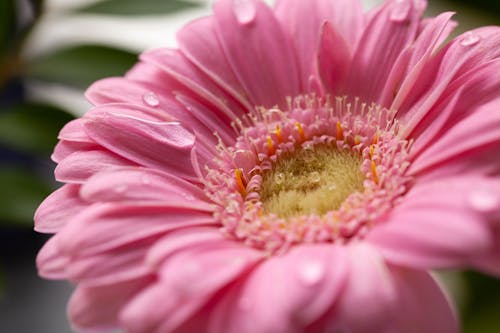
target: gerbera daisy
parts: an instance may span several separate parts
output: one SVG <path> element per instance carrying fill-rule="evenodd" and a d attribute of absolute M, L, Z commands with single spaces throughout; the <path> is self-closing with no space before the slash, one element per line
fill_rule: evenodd
<path fill-rule="evenodd" d="M 43 202 L 35 215 L 35 230 L 55 234 L 41 250 L 37 262 L 42 277 L 71 280 L 77 287 L 69 303 L 69 316 L 76 329 L 122 328 L 129 333 L 162 332 L 256 333 L 327 332 L 371 333 L 376 332 L 455 333 L 459 329 L 452 307 L 428 270 L 443 268 L 475 268 L 498 275 L 500 271 L 499 179 L 500 163 L 496 154 L 500 146 L 500 58 L 500 28 L 488 27 L 470 31 L 442 46 L 454 26 L 451 12 L 423 20 L 424 0 L 393 0 L 366 14 L 354 0 L 280 0 L 273 9 L 257 0 L 219 0 L 214 6 L 214 15 L 194 21 L 178 33 L 178 49 L 158 49 L 142 53 L 140 62 L 124 77 L 101 80 L 90 87 L 86 96 L 96 106 L 80 119 L 71 122 L 61 131 L 54 155 L 56 180 L 66 183 Z"/>

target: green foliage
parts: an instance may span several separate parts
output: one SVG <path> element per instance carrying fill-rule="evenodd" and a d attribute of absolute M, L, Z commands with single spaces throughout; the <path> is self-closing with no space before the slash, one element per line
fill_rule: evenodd
<path fill-rule="evenodd" d="M 126 51 L 106 46 L 92 45 L 81 45 L 78 46 L 60 49 L 35 59 L 26 65 L 26 73 L 29 77 L 49 81 L 72 85 L 77 87 L 84 88 L 99 79 L 112 76 L 121 76 L 137 62 L 137 55 L 133 53 Z"/>
<path fill-rule="evenodd" d="M 52 106 L 36 104 L 22 104 L 3 111 L 0 115 L 0 144 L 7 147 L 27 153 L 41 154 L 45 156 L 49 155 L 57 141 L 57 134 L 64 124 L 73 119 L 71 115 L 62 110 Z"/>
<path fill-rule="evenodd" d="M 500 327 L 500 280 L 478 273 L 472 272 L 468 272 L 466 276 L 468 282 L 468 286 L 470 290 L 469 301 L 463 315 L 464 329 L 464 333 L 476 333 L 497 332 Z"/>
<path fill-rule="evenodd" d="M 32 171 L 10 166 L 1 166 L 0 169 L 0 196 L 0 221 L 2 224 L 27 226 L 31 228 L 33 224 L 33 215 L 38 205 L 50 192 L 50 186 L 39 179 Z"/>
<path fill-rule="evenodd" d="M 0 52 L 4 52 L 8 49 L 12 47 L 11 43 L 12 43 L 15 32 L 16 24 L 16 19 L 15 0 L 2 0 L 0 3 Z"/>
<path fill-rule="evenodd" d="M 102 14 L 123 15 L 148 15 L 169 14 L 178 11 L 198 6 L 199 4 L 193 2 L 181 0 L 104 0 L 82 8 L 78 11 L 86 13 Z"/>

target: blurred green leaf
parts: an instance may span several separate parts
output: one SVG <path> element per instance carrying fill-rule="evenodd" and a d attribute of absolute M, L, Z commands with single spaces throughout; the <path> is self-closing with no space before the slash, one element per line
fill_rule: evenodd
<path fill-rule="evenodd" d="M 469 286 L 469 302 L 463 314 L 464 324 L 464 333 L 475 333 L 498 332 L 500 325 L 500 280 L 475 272 L 468 272 L 466 276 Z"/>
<path fill-rule="evenodd" d="M 93 45 L 83 45 L 57 50 L 53 53 L 42 56 L 33 60 L 27 64 L 27 75 L 34 78 L 44 80 L 63 83 L 85 88 L 93 82 L 104 77 L 115 76 L 121 76 L 137 62 L 137 55 L 133 53 L 126 51 L 105 46 Z"/>
<path fill-rule="evenodd" d="M 194 2 L 181 0 L 108 0 L 104 0 L 79 9 L 79 12 L 101 14 L 124 15 L 151 15 L 166 14 L 198 6 L 200 5 Z"/>
<path fill-rule="evenodd" d="M 1 0 L 0 3 L 0 52 L 4 53 L 8 49 L 12 46 L 14 36 L 16 27 L 16 9 L 14 0 Z"/>
<path fill-rule="evenodd" d="M 0 186 L 0 222 L 5 225 L 6 223 L 11 224 L 13 223 L 31 227 L 33 223 L 33 215 L 38 205 L 50 192 L 50 186 L 41 181 L 38 177 L 28 170 L 12 167 L 0 166 L 0 182 L 3 186 Z"/>
<path fill-rule="evenodd" d="M 26 152 L 47 155 L 51 153 L 57 141 L 57 134 L 64 124 L 73 119 L 73 116 L 62 110 L 53 106 L 36 104 L 21 104 L 2 111 L 0 115 L 0 143 L 8 147 Z"/>

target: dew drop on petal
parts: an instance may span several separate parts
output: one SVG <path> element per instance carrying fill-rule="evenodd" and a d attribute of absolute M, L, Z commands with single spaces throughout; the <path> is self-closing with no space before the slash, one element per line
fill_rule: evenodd
<path fill-rule="evenodd" d="M 277 173 L 275 176 L 274 180 L 276 184 L 280 185 L 284 183 L 285 181 L 285 174 L 281 173 Z"/>
<path fill-rule="evenodd" d="M 120 185 L 115 188 L 115 192 L 121 194 L 126 192 L 128 187 L 125 185 Z"/>
<path fill-rule="evenodd" d="M 476 44 L 480 41 L 480 36 L 472 32 L 466 32 L 460 42 L 461 45 L 466 47 L 475 45 Z"/>
<path fill-rule="evenodd" d="M 147 106 L 154 107 L 155 107 L 159 106 L 160 102 L 158 97 L 155 93 L 151 92 L 144 93 L 142 97 L 144 102 Z"/>
<path fill-rule="evenodd" d="M 252 22 L 255 18 L 256 14 L 256 10 L 255 5 L 252 0 L 233 0 L 233 9 L 236 16 L 238 20 L 241 24 L 248 24 Z"/>
<path fill-rule="evenodd" d="M 151 182 L 148 176 L 142 176 L 141 179 L 142 184 L 145 185 L 149 185 Z"/>
<path fill-rule="evenodd" d="M 496 209 L 500 206 L 500 199 L 494 192 L 484 189 L 479 189 L 471 192 L 468 197 L 468 201 L 471 207 L 476 210 L 480 212 L 490 212 Z"/>
<path fill-rule="evenodd" d="M 394 1 L 390 16 L 391 21 L 396 22 L 403 22 L 407 20 L 411 11 L 411 7 L 412 5 L 411 1 L 407 0 L 398 0 Z"/>
<path fill-rule="evenodd" d="M 325 267 L 322 262 L 315 260 L 309 260 L 300 263 L 297 265 L 298 273 L 298 277 L 302 283 L 308 286 L 312 286 L 320 282 L 323 278 L 325 274 Z"/>
<path fill-rule="evenodd" d="M 321 180 L 321 176 L 319 172 L 315 171 L 314 171 L 310 173 L 310 178 L 313 183 L 319 183 Z"/>

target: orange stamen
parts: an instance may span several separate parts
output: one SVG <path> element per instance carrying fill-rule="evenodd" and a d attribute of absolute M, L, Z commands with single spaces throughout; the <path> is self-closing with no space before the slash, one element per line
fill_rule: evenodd
<path fill-rule="evenodd" d="M 301 123 L 297 122 L 296 121 L 295 125 L 297 129 L 299 136 L 302 141 L 305 141 L 306 139 L 305 135 L 304 130 Z"/>
<path fill-rule="evenodd" d="M 238 190 L 242 196 L 245 196 L 246 194 L 246 185 L 247 185 L 243 175 L 243 171 L 239 168 L 235 169 L 235 175 L 236 183 L 238 187 Z"/>
<path fill-rule="evenodd" d="M 376 163 L 373 161 L 371 161 L 371 170 L 373 175 L 374 181 L 377 185 L 379 182 L 379 180 L 376 167 Z"/>
<path fill-rule="evenodd" d="M 268 154 L 270 156 L 274 155 L 275 154 L 275 150 L 273 142 L 271 136 L 268 136 L 267 138 Z"/>
<path fill-rule="evenodd" d="M 337 140 L 343 140 L 344 138 L 343 131 L 340 121 L 337 121 L 336 126 L 337 131 L 337 135 L 336 136 Z"/>
<path fill-rule="evenodd" d="M 282 143 L 283 141 L 283 139 L 281 129 L 279 125 L 276 126 L 276 130 L 275 132 L 279 143 Z"/>

